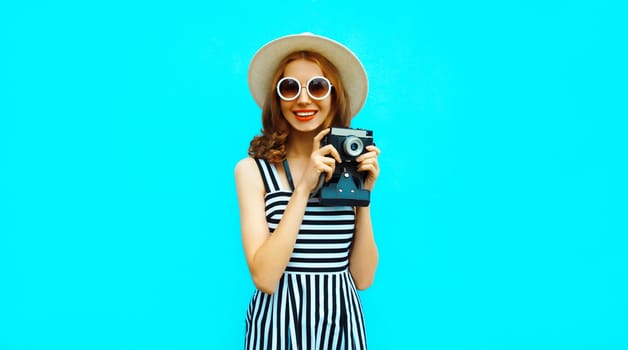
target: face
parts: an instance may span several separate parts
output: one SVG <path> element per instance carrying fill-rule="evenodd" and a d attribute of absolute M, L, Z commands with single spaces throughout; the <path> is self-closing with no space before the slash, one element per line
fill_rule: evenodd
<path fill-rule="evenodd" d="M 322 100 L 317 100 L 310 97 L 306 89 L 306 85 L 311 78 L 315 76 L 323 76 L 322 70 L 316 63 L 303 59 L 298 59 L 287 64 L 284 71 L 283 76 L 296 78 L 301 83 L 301 93 L 297 98 L 291 101 L 287 101 L 280 99 L 281 110 L 284 117 L 294 130 L 305 132 L 316 131 L 329 116 L 331 107 L 331 94 Z"/>

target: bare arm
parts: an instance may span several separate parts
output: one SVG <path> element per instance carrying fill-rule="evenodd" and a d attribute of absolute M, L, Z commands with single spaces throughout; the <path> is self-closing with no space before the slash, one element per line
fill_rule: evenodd
<path fill-rule="evenodd" d="M 339 154 L 331 145 L 320 148 L 320 140 L 330 131 L 327 129 L 318 134 L 313 141 L 313 149 L 307 169 L 295 189 L 279 223 L 272 235 L 269 231 L 265 215 L 265 191 L 262 179 L 254 159 L 250 158 L 243 159 L 236 165 L 235 174 L 237 191 L 240 210 L 240 221 L 243 247 L 249 269 L 254 283 L 259 290 L 269 294 L 274 292 L 278 282 L 289 262 L 305 212 L 310 193 L 317 185 L 320 174 L 327 173 L 329 178 L 333 172 L 336 160 L 340 160 Z M 334 158 L 326 157 L 331 154 Z"/>
<path fill-rule="evenodd" d="M 356 212 L 356 219 L 355 234 L 351 252 L 349 264 L 351 273 L 357 288 L 363 290 L 369 287 L 373 282 L 379 259 L 378 252 L 374 236 L 373 227 L 371 217 L 370 206 L 365 207 L 357 207 Z M 359 163 L 358 170 L 369 172 L 363 188 L 372 191 L 376 180 L 379 175 L 379 167 L 377 159 L 380 152 L 378 148 L 373 146 L 366 147 L 370 151 L 357 158 Z"/>
<path fill-rule="evenodd" d="M 373 231 L 369 207 L 358 207 L 356 210 L 356 223 L 355 234 L 350 257 L 350 270 L 357 288 L 361 290 L 367 289 L 373 282 L 379 258 L 374 236 Z"/>
<path fill-rule="evenodd" d="M 269 231 L 265 215 L 264 184 L 254 159 L 246 158 L 238 163 L 235 170 L 236 185 L 240 210 L 240 221 L 243 247 L 249 269 L 255 286 L 260 290 L 269 294 L 273 293 L 280 278 L 289 262 L 303 217 L 309 193 L 302 194 L 302 191 L 295 190 L 287 206 L 282 219 L 272 235 Z"/>

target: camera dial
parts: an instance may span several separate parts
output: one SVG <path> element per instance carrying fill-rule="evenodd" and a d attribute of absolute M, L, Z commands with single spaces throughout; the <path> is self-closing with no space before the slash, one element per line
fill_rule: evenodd
<path fill-rule="evenodd" d="M 361 139 L 355 136 L 351 135 L 348 135 L 343 143 L 343 149 L 346 154 L 351 157 L 356 157 L 363 153 L 364 145 Z"/>

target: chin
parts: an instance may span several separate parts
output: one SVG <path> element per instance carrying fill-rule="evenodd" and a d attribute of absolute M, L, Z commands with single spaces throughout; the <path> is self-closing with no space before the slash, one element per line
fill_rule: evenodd
<path fill-rule="evenodd" d="M 295 131 L 304 132 L 311 132 L 319 130 L 321 130 L 323 126 L 324 122 L 325 121 L 318 121 L 314 119 L 306 122 L 296 120 L 288 122 Z"/>

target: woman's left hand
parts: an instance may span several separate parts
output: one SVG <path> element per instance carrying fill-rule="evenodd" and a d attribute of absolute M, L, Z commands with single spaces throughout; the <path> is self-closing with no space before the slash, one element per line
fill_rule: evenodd
<path fill-rule="evenodd" d="M 357 171 L 367 171 L 368 173 L 362 188 L 372 191 L 374 187 L 375 182 L 378 176 L 380 171 L 378 161 L 378 157 L 381 152 L 380 149 L 373 145 L 369 145 L 371 146 L 366 146 L 367 152 L 363 154 L 356 158 L 358 164 Z"/>

